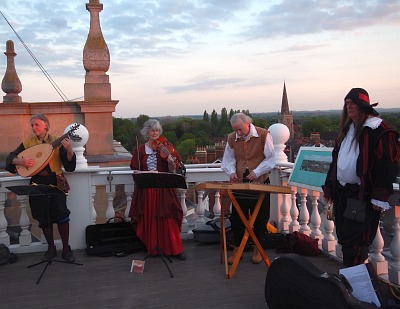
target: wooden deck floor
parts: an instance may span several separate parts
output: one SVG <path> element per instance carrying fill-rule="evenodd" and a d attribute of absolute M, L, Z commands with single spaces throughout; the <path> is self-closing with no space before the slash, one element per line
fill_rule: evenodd
<path fill-rule="evenodd" d="M 250 261 L 251 252 L 245 252 L 233 279 L 225 279 L 224 267 L 219 258 L 219 245 L 202 244 L 191 240 L 185 240 L 184 244 L 187 260 L 182 262 L 174 258 L 169 266 L 174 276 L 172 279 L 161 258 L 157 257 L 147 259 L 143 275 L 130 273 L 131 259 L 143 259 L 146 254 L 142 252 L 122 257 L 90 257 L 83 251 L 74 251 L 76 259 L 82 266 L 53 262 L 46 270 L 39 284 L 36 283 L 46 264 L 42 264 L 31 268 L 26 267 L 40 261 L 43 253 L 19 254 L 17 263 L 0 266 L 1 285 L 0 290 L 1 309 L 16 308 L 162 308 L 227 308 L 232 309 L 241 308 L 268 308 L 265 301 L 264 290 L 267 268 L 265 264 L 253 265 Z M 323 255 L 307 258 L 321 270 L 335 274 L 342 265 L 329 256 Z M 274 250 L 265 250 L 271 262 L 277 255 Z"/>

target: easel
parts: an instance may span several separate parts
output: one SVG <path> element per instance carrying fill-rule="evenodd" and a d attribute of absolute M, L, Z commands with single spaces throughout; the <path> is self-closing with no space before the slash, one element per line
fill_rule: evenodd
<path fill-rule="evenodd" d="M 136 186 L 140 189 L 153 188 L 178 188 L 187 189 L 186 182 L 184 176 L 179 174 L 158 172 L 138 172 L 133 174 L 133 178 Z M 160 203 L 157 203 L 156 208 L 156 245 L 144 259 L 146 259 L 151 256 L 155 251 L 159 255 L 166 266 L 172 279 L 174 277 L 166 261 L 167 258 L 170 263 L 172 263 L 170 258 L 164 254 L 163 250 L 159 247 L 158 224 L 159 212 L 158 208 Z"/>
<path fill-rule="evenodd" d="M 227 191 L 233 206 L 238 214 L 245 227 L 245 231 L 236 255 L 229 271 L 228 268 L 226 238 L 226 233 L 224 225 L 224 220 L 221 220 L 221 227 L 222 235 L 221 240 L 223 248 L 223 256 L 225 264 L 225 274 L 227 279 L 233 278 L 235 272 L 243 252 L 249 236 L 252 238 L 254 244 L 259 251 L 267 267 L 270 267 L 270 262 L 264 250 L 258 240 L 253 230 L 253 226 L 265 196 L 267 192 L 272 193 L 290 194 L 290 187 L 277 186 L 264 184 L 242 183 L 201 183 L 196 186 L 196 191 L 208 189 L 213 190 L 219 190 L 223 189 Z M 259 195 L 250 220 L 247 219 L 240 207 L 232 191 L 252 191 L 259 194 Z M 224 218 L 223 207 L 221 210 L 221 218 Z"/>
<path fill-rule="evenodd" d="M 47 209 L 48 224 L 49 228 L 51 224 L 50 215 L 50 200 L 51 196 L 56 196 L 65 195 L 65 193 L 53 185 L 35 184 L 30 185 L 14 186 L 5 187 L 12 192 L 18 195 L 39 196 L 47 197 L 47 201 L 46 205 Z M 56 260 L 52 258 L 48 259 L 28 266 L 26 267 L 29 268 L 45 263 L 47 263 L 41 274 L 39 278 L 36 282 L 36 284 L 39 284 L 48 266 L 52 264 L 52 262 L 56 262 L 68 264 L 83 265 L 79 263 Z"/>

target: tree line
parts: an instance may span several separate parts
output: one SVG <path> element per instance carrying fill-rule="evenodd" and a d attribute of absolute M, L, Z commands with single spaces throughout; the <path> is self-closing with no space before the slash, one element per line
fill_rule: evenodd
<path fill-rule="evenodd" d="M 197 147 L 201 146 L 212 145 L 217 142 L 226 141 L 227 135 L 232 131 L 229 120 L 234 113 L 242 112 L 253 118 L 253 124 L 260 127 L 267 128 L 271 125 L 278 122 L 279 116 L 278 112 L 275 116 L 252 116 L 249 110 L 234 110 L 232 109 L 228 112 L 226 108 L 222 108 L 219 115 L 214 109 L 210 114 L 205 110 L 202 117 L 196 119 L 184 116 L 178 117 L 174 117 L 170 116 L 157 118 L 163 126 L 163 134 L 177 149 L 184 161 L 189 156 L 194 156 Z M 147 115 L 140 115 L 135 119 L 121 118 L 113 118 L 113 127 L 114 139 L 120 142 L 126 149 L 132 153 L 139 144 L 146 142 L 140 133 L 144 123 L 151 118 Z M 313 132 L 337 132 L 340 118 L 340 111 L 337 114 L 317 116 L 294 116 L 294 123 L 301 127 L 302 136 L 308 136 Z M 396 130 L 400 131 L 400 113 L 381 113 L 380 117 L 382 118 Z"/>

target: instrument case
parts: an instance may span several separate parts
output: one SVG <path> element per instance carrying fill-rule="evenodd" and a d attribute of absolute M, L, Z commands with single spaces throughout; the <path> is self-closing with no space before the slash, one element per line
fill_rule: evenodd
<path fill-rule="evenodd" d="M 267 274 L 265 285 L 265 298 L 269 308 L 273 309 L 302 308 L 306 309 L 311 308 L 348 309 L 360 309 L 377 308 L 375 305 L 359 301 L 351 295 L 352 288 L 344 277 L 334 274 L 323 272 L 302 256 L 290 253 L 276 258 L 271 264 Z"/>
<path fill-rule="evenodd" d="M 86 249 L 86 254 L 106 257 L 107 256 L 122 256 L 136 252 L 143 251 L 145 247 L 136 235 L 133 225 L 121 218 L 117 217 L 110 219 L 104 224 L 87 225 L 85 232 L 87 248 Z"/>

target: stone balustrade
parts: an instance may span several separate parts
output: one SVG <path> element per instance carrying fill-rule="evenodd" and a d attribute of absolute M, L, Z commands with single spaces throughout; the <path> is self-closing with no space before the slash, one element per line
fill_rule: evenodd
<path fill-rule="evenodd" d="M 68 207 L 71 211 L 71 223 L 70 242 L 73 249 L 82 249 L 86 248 L 85 237 L 85 227 L 91 224 L 102 223 L 116 216 L 114 202 L 118 185 L 123 185 L 126 201 L 126 207 L 123 215 L 127 218 L 131 202 L 131 197 L 134 190 L 134 184 L 131 169 L 124 167 L 87 167 L 66 174 L 71 187 L 68 199 Z M 319 240 L 319 246 L 324 252 L 340 259 L 341 252 L 335 236 L 333 222 L 326 219 L 325 213 L 319 210 L 320 200 L 320 192 L 309 190 L 301 187 L 291 186 L 291 194 L 271 194 L 271 212 L 270 223 L 277 227 L 280 233 L 288 233 L 299 231 Z M 13 186 L 28 185 L 28 179 L 17 176 L 10 176 L 3 173 L 0 177 L 0 242 L 10 247 L 11 251 L 18 253 L 29 252 L 46 251 L 45 239 L 36 233 L 33 237 L 32 230 L 36 220 L 30 219 L 28 197 L 23 195 L 15 197 L 18 204 L 19 214 L 18 226 L 19 230 L 18 239 L 11 240 L 12 236 L 8 230 L 7 208 L 9 207 L 10 193 L 7 187 Z M 393 237 L 390 247 L 390 252 L 383 252 L 384 241 L 379 229 L 371 248 L 370 262 L 374 264 L 379 274 L 389 277 L 392 282 L 399 282 L 400 276 L 400 218 L 399 207 L 396 207 L 395 216 L 393 220 Z M 218 217 L 221 213 L 220 192 L 213 192 L 214 204 L 209 206 L 206 197 L 208 192 L 202 191 L 196 192 L 195 222 L 189 222 L 186 218 L 188 211 L 186 204 L 186 199 L 187 190 L 179 189 L 178 192 L 184 215 L 182 227 L 182 238 L 187 239 L 193 237 L 192 229 L 202 227 L 208 219 L 205 214 L 207 208 Z M 219 164 L 209 164 L 207 165 L 187 165 L 187 180 L 188 184 L 212 181 L 228 181 L 226 174 L 221 170 Z M 278 165 L 271 175 L 271 179 L 282 179 L 281 183 L 271 183 L 275 185 L 287 185 L 281 171 L 292 163 L 288 163 L 283 167 Z M 98 196 L 100 192 L 104 197 Z"/>

